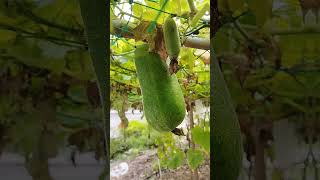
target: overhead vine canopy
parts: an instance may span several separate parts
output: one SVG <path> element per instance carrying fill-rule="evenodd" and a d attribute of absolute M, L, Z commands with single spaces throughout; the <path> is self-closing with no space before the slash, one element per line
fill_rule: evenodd
<path fill-rule="evenodd" d="M 319 90 L 319 82 L 317 74 L 319 67 L 318 57 L 319 43 L 319 28 L 315 23 L 315 17 L 310 11 L 304 23 L 301 13 L 301 7 L 299 2 L 287 0 L 280 0 L 261 3 L 249 3 L 246 8 L 245 2 L 239 3 L 232 3 L 227 6 L 222 3 L 228 1 L 220 1 L 221 11 L 224 16 L 236 17 L 229 23 L 223 25 L 214 40 L 214 47 L 219 59 L 226 68 L 225 73 L 229 72 L 228 79 L 235 101 L 238 106 L 242 105 L 247 106 L 258 101 L 259 97 L 266 100 L 267 97 L 272 97 L 273 101 L 282 104 L 287 109 L 282 111 L 283 113 L 292 108 L 292 111 L 301 112 L 315 112 L 315 109 L 307 111 L 302 107 L 307 106 L 307 97 L 319 99 L 319 93 L 315 93 Z M 230 72 L 228 67 L 232 68 L 232 72 Z"/>
<path fill-rule="evenodd" d="M 123 105 L 123 97 L 136 108 L 142 107 L 138 105 L 141 101 L 141 94 L 135 71 L 134 60 L 134 51 L 136 46 L 144 42 L 148 42 L 154 50 L 160 54 L 162 59 L 166 59 L 168 55 L 165 49 L 162 31 L 162 25 L 167 17 L 172 16 L 177 23 L 181 39 L 184 46 L 180 54 L 179 63 L 179 70 L 177 73 L 179 79 L 184 88 L 184 95 L 194 100 L 199 99 L 208 100 L 209 94 L 209 50 L 210 46 L 209 39 L 209 24 L 210 18 L 209 14 L 205 15 L 191 27 L 191 23 L 188 18 L 191 15 L 189 6 L 187 1 L 177 1 L 165 0 L 163 1 L 133 1 L 117 2 L 111 3 L 110 18 L 111 16 L 110 37 L 111 52 L 110 61 L 111 61 L 110 72 L 112 88 L 112 100 L 113 108 Z M 193 1 L 199 10 L 204 6 L 209 4 L 209 1 Z"/>
<path fill-rule="evenodd" d="M 110 15 L 111 19 L 110 30 L 110 65 L 111 101 L 111 108 L 117 110 L 121 121 L 119 128 L 124 128 L 128 127 L 128 120 L 125 113 L 129 108 L 138 109 L 142 112 L 147 114 L 149 108 L 149 112 L 161 111 L 167 108 L 171 108 L 175 101 L 179 101 L 179 107 L 187 106 L 186 110 L 178 108 L 167 109 L 171 113 L 163 112 L 175 117 L 179 109 L 181 113 L 183 117 L 187 110 L 189 115 L 181 118 L 180 124 L 182 120 L 188 121 L 188 138 L 189 146 L 181 142 L 185 135 L 182 130 L 167 132 L 169 133 L 161 132 L 160 138 L 155 142 L 157 145 L 157 155 L 159 158 L 161 168 L 177 169 L 187 163 L 194 173 L 196 169 L 201 166 L 208 157 L 210 150 L 210 137 L 208 109 L 203 118 L 189 112 L 193 110 L 195 101 L 202 103 L 207 107 L 209 106 L 210 86 L 210 70 L 209 66 L 210 60 L 210 29 L 209 0 L 199 0 L 191 1 L 183 0 L 179 1 L 173 0 L 147 0 L 141 1 L 112 1 Z M 178 63 L 176 74 L 179 83 L 174 84 L 179 90 L 182 89 L 183 94 L 183 98 L 178 98 L 173 94 L 167 97 L 172 98 L 165 107 L 157 107 L 158 99 L 152 100 L 153 97 L 162 97 L 151 93 L 165 94 L 168 89 L 165 82 L 170 83 L 170 81 L 156 82 L 144 82 L 145 86 L 149 85 L 154 87 L 149 88 L 150 92 L 144 94 L 144 100 L 149 107 L 143 107 L 142 100 L 141 84 L 138 82 L 135 61 L 139 61 L 140 69 L 143 64 L 143 58 L 137 56 L 136 48 L 140 45 L 146 43 L 149 45 L 149 50 L 144 52 L 155 52 L 158 54 L 153 53 L 154 61 L 160 60 L 165 61 L 171 69 L 169 53 L 165 47 L 164 28 L 165 21 L 168 17 L 172 17 L 177 27 L 179 33 L 181 45 L 180 53 L 177 59 Z M 161 125 L 160 120 L 168 122 L 175 126 L 178 125 L 161 117 L 150 117 L 156 120 L 152 122 Z M 154 70 L 155 66 L 151 66 L 150 63 L 144 67 L 153 68 L 149 73 L 158 71 Z M 166 79 L 163 73 L 158 79 Z M 150 96 L 148 100 L 145 96 L 146 94 Z M 190 149 L 190 143 L 194 145 Z M 161 73 L 162 67 L 159 67 Z M 191 132 L 193 141 L 191 141 Z M 151 125 L 149 118 L 149 125 Z"/>
<path fill-rule="evenodd" d="M 316 1 L 282 0 L 248 1 L 242 0 L 238 1 L 218 0 L 219 16 L 212 17 L 218 20 L 218 31 L 213 39 L 213 46 L 233 99 L 240 123 L 244 141 L 244 150 L 246 154 L 247 161 L 254 164 L 253 172 L 246 173 L 249 177 L 254 175 L 256 179 L 265 180 L 268 174 L 265 156 L 270 159 L 274 167 L 282 155 L 272 151 L 280 148 L 266 143 L 273 140 L 273 127 L 276 122 L 286 119 L 295 124 L 297 135 L 307 144 L 311 143 L 311 139 L 319 136 L 319 105 L 320 71 L 319 56 L 320 34 L 318 14 L 320 3 Z M 289 166 L 293 168 L 294 162 L 286 167 L 278 167 L 283 171 L 287 171 Z M 276 171 L 271 171 L 275 177 L 280 174 Z"/>
<path fill-rule="evenodd" d="M 0 94 L 0 128 L 7 139 L 0 137 L 1 150 L 8 148 L 25 155 L 35 154 L 40 151 L 48 151 L 43 157 L 33 156 L 28 162 L 42 162 L 34 169 L 29 169 L 30 172 L 40 172 L 49 179 L 49 172 L 39 167 L 47 167 L 48 158 L 56 156 L 60 148 L 67 144 L 76 146 L 79 151 L 94 151 L 97 159 L 103 158 L 103 140 L 101 113 L 101 105 L 96 80 L 88 50 L 88 45 L 84 33 L 84 26 L 80 12 L 79 0 L 55 0 L 35 1 L 31 0 L 15 1 L 5 0 L 0 2 Z M 110 75 L 112 108 L 123 111 L 129 106 L 137 109 L 141 108 L 141 95 L 133 62 L 135 46 L 143 42 L 148 42 L 163 57 L 168 56 L 163 47 L 163 38 L 161 38 L 162 25 L 166 17 L 173 16 L 178 25 L 183 47 L 180 54 L 177 76 L 183 88 L 184 95 L 192 100 L 200 99 L 207 103 L 209 95 L 209 22 L 210 18 L 208 14 L 196 21 L 190 22 L 188 18 L 196 13 L 191 12 L 187 1 L 175 1 L 171 0 L 159 1 L 110 1 L 110 15 L 111 23 L 110 48 L 111 56 L 105 61 L 110 61 Z M 206 1 L 194 1 L 194 8 L 199 10 L 210 2 Z M 83 143 L 86 141 L 93 142 L 89 144 Z"/>
<path fill-rule="evenodd" d="M 57 156 L 59 151 L 72 146 L 76 147 L 74 151 L 89 152 L 94 152 L 97 160 L 104 158 L 103 131 L 100 99 L 97 86 L 95 81 L 96 77 L 92 67 L 91 59 L 88 52 L 88 46 L 84 34 L 84 29 L 78 0 L 34 1 L 27 0 L 21 1 L 10 1 L 5 0 L 0 2 L 0 127 L 0 151 L 10 151 L 22 155 L 25 159 L 25 165 L 30 175 L 36 178 L 51 179 L 48 167 L 48 159 Z M 69 155 L 74 164 L 77 163 L 74 152 Z M 84 143 L 90 140 L 90 144 Z"/>

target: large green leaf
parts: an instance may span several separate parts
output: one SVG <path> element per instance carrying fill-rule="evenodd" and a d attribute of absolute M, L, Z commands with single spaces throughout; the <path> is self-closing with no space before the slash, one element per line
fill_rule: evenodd
<path fill-rule="evenodd" d="M 204 157 L 203 153 L 199 150 L 189 149 L 187 153 L 188 164 L 190 168 L 194 170 L 195 169 L 199 167 L 203 162 L 204 161 Z"/>
<path fill-rule="evenodd" d="M 235 10 L 239 10 L 243 8 L 245 4 L 245 0 L 227 0 L 228 2 L 229 7 L 232 12 L 237 11 Z"/>
<path fill-rule="evenodd" d="M 184 153 L 179 149 L 175 149 L 173 150 L 168 154 L 170 154 L 168 159 L 167 166 L 172 169 L 175 169 L 181 166 L 183 162 L 184 158 Z"/>
<path fill-rule="evenodd" d="M 208 130 L 203 130 L 205 129 L 198 126 L 195 126 L 192 130 L 192 138 L 194 142 L 204 148 L 208 154 L 210 151 L 210 131 Z"/>
<path fill-rule="evenodd" d="M 85 87 L 83 86 L 78 85 L 77 87 L 76 85 L 71 87 L 68 90 L 68 96 L 76 102 L 83 103 L 88 103 L 88 101 Z"/>
<path fill-rule="evenodd" d="M 273 0 L 268 0 L 260 1 L 254 0 L 250 0 L 248 1 L 249 7 L 249 9 L 255 14 L 256 20 L 257 25 L 262 26 L 263 26 L 268 19 L 271 18 L 272 12 L 272 10 Z"/>

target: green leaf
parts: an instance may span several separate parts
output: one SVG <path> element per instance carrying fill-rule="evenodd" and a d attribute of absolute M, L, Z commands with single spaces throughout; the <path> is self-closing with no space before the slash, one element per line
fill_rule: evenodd
<path fill-rule="evenodd" d="M 243 0 L 228 0 L 228 4 L 231 11 L 233 12 L 237 10 L 242 9 L 245 3 L 245 1 Z"/>
<path fill-rule="evenodd" d="M 133 4 L 132 7 L 133 14 L 138 17 L 141 17 L 144 13 L 144 9 L 141 5 L 137 4 Z"/>
<path fill-rule="evenodd" d="M 286 73 L 282 72 L 278 72 L 272 79 L 270 79 L 267 85 L 271 91 L 278 95 L 297 98 L 301 97 L 305 97 L 309 95 L 308 89 L 307 89 L 297 82 L 293 77 Z"/>
<path fill-rule="evenodd" d="M 44 45 L 39 43 L 42 41 L 37 40 L 19 39 L 17 43 L 8 46 L 7 48 L 8 54 L 15 57 L 17 61 L 19 61 L 27 65 L 50 70 L 57 73 L 62 72 L 65 66 L 65 62 L 64 58 L 60 58 L 49 56 L 45 49 L 41 49 L 43 48 L 39 47 Z"/>
<path fill-rule="evenodd" d="M 86 89 L 82 86 L 78 85 L 80 86 L 71 86 L 68 91 L 68 96 L 75 101 L 81 103 L 86 103 L 88 102 L 86 93 Z"/>
<path fill-rule="evenodd" d="M 190 168 L 194 170 L 195 169 L 199 167 L 203 162 L 204 161 L 204 157 L 201 151 L 199 150 L 197 150 L 189 149 L 187 153 L 188 164 Z"/>
<path fill-rule="evenodd" d="M 227 29 L 220 28 L 222 29 L 218 31 L 214 38 L 213 49 L 214 47 L 215 51 L 217 54 L 222 53 L 228 52 L 231 48 L 230 49 L 231 45 L 231 41 L 228 36 L 224 33 L 225 31 L 226 33 Z"/>
<path fill-rule="evenodd" d="M 76 27 L 80 25 L 78 24 L 82 24 L 81 16 L 80 13 L 79 8 L 79 4 L 78 0 L 54 0 L 56 1 L 51 1 L 42 6 L 40 6 L 34 10 L 34 13 L 39 16 L 49 20 L 56 24 L 60 24 L 64 26 L 71 27 Z"/>
<path fill-rule="evenodd" d="M 31 80 L 31 88 L 34 93 L 40 93 L 40 92 L 44 86 L 45 84 L 45 79 L 43 78 L 36 77 L 32 77 Z"/>
<path fill-rule="evenodd" d="M 253 0 L 249 0 L 248 5 L 249 3 L 249 9 L 255 14 L 256 20 L 256 24 L 259 26 L 263 26 L 268 19 L 271 18 L 272 12 L 272 10 L 273 0 L 267 0 L 261 1 Z"/>
<path fill-rule="evenodd" d="M 202 128 L 198 126 L 195 126 L 192 130 L 192 140 L 197 144 L 204 148 L 208 154 L 210 151 L 210 132 L 209 130 L 205 130 Z"/>
<path fill-rule="evenodd" d="M 290 106 L 291 106 L 301 112 L 308 113 L 310 111 L 309 107 L 305 107 L 302 105 L 295 102 L 295 101 L 288 98 L 282 98 L 282 100 L 284 103 L 289 105 Z"/>
<path fill-rule="evenodd" d="M 57 111 L 56 117 L 59 123 L 65 128 L 75 129 L 80 128 L 85 128 L 87 124 L 88 123 L 84 120 L 76 117 L 70 116 L 70 115 L 58 112 Z"/>
<path fill-rule="evenodd" d="M 10 41 L 14 40 L 16 37 L 16 32 L 15 32 L 4 30 L 1 29 L 0 32 L 0 45 L 3 44 L 8 43 Z"/>
<path fill-rule="evenodd" d="M 186 65 L 187 68 L 191 70 L 192 70 L 194 66 L 194 62 L 195 58 L 193 54 L 192 49 L 188 48 L 183 48 L 185 47 L 181 48 L 180 56 L 181 56 L 180 60 L 178 61 L 182 62 L 180 63 Z"/>
<path fill-rule="evenodd" d="M 190 24 L 191 27 L 195 27 L 197 23 L 206 12 L 207 11 L 211 10 L 208 8 L 210 8 L 209 4 L 205 4 L 200 11 L 198 11 L 191 21 Z"/>
<path fill-rule="evenodd" d="M 218 8 L 221 13 L 222 11 L 222 14 L 225 14 L 229 9 L 228 4 L 228 0 L 218 0 Z"/>
<path fill-rule="evenodd" d="M 176 2 L 176 6 L 175 4 L 176 8 L 177 14 L 179 17 L 181 14 L 181 0 L 177 0 L 173 2 Z"/>
<path fill-rule="evenodd" d="M 171 151 L 169 156 L 167 164 L 170 169 L 175 169 L 179 167 L 183 164 L 184 157 L 184 153 L 179 149 L 175 149 Z"/>
<path fill-rule="evenodd" d="M 33 112 L 34 113 L 26 114 L 22 115 L 24 116 L 18 116 L 16 120 L 16 125 L 11 128 L 9 132 L 9 135 L 12 140 L 12 144 L 21 152 L 28 154 L 34 151 L 34 150 L 37 146 L 38 140 L 39 142 L 39 137 L 41 134 L 41 124 L 37 114 Z"/>
<path fill-rule="evenodd" d="M 207 73 L 199 73 L 198 76 L 198 83 L 208 82 L 210 79 L 210 74 L 206 72 Z"/>

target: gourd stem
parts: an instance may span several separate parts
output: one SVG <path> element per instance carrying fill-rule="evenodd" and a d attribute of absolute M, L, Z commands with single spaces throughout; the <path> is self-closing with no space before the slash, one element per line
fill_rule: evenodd
<path fill-rule="evenodd" d="M 188 4 L 191 12 L 191 16 L 194 16 L 192 15 L 196 14 L 197 10 L 194 4 L 194 1 L 192 0 L 188 0 Z"/>

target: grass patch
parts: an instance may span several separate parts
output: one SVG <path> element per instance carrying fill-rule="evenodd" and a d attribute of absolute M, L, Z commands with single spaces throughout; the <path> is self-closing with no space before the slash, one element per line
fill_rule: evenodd
<path fill-rule="evenodd" d="M 121 137 L 111 139 L 110 144 L 110 155 L 111 159 L 123 159 L 132 156 L 134 156 L 138 155 L 141 151 L 149 149 L 153 149 L 157 147 L 156 143 L 156 139 L 158 139 L 161 135 L 160 133 L 149 127 L 147 123 L 146 122 L 142 122 L 138 120 L 132 120 L 134 121 L 130 121 L 128 126 L 124 133 L 123 132 Z"/>

